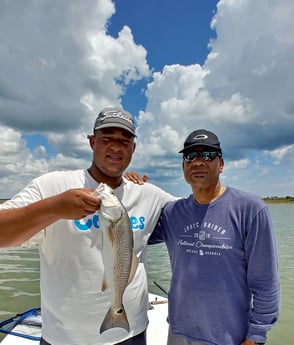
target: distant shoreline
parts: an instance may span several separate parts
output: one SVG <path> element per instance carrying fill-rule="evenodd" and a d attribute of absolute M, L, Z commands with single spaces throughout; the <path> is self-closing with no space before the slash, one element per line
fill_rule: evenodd
<path fill-rule="evenodd" d="M 263 200 L 267 203 L 293 203 L 294 201 L 294 197 L 290 196 L 282 197 L 273 196 L 275 197 L 263 197 L 262 200 Z M 0 199 L 0 203 L 2 203 L 10 199 Z"/>
<path fill-rule="evenodd" d="M 293 203 L 294 201 L 294 197 L 288 196 L 286 197 L 269 197 L 261 198 L 267 203 Z"/>

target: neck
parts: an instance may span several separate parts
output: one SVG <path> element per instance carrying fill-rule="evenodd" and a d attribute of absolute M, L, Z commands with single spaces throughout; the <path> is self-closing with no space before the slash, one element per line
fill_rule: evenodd
<path fill-rule="evenodd" d="M 226 187 L 220 184 L 222 183 L 218 182 L 219 183 L 215 186 L 211 188 L 193 188 L 193 194 L 196 201 L 200 204 L 207 204 L 211 203 L 216 200 L 223 194 L 226 189 Z"/>
<path fill-rule="evenodd" d="M 106 184 L 113 189 L 117 188 L 122 182 L 122 175 L 116 176 L 109 176 L 105 174 L 100 170 L 99 170 L 92 165 L 88 170 L 88 173 L 99 183 L 104 183 Z"/>

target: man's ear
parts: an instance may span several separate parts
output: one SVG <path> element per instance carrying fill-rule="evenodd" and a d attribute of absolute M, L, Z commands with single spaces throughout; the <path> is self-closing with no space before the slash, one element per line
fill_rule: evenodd
<path fill-rule="evenodd" d="M 220 158 L 220 173 L 224 172 L 223 171 L 224 166 L 224 162 L 223 158 Z"/>
<path fill-rule="evenodd" d="M 135 152 L 136 146 L 136 142 L 134 142 L 133 145 L 133 154 Z"/>
<path fill-rule="evenodd" d="M 88 135 L 87 138 L 89 139 L 89 143 L 92 150 L 93 150 L 95 140 L 95 136 L 93 135 Z"/>

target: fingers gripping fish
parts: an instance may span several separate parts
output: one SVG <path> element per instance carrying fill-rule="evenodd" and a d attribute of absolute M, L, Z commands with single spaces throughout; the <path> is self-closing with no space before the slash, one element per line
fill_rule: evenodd
<path fill-rule="evenodd" d="M 133 249 L 133 233 L 130 225 L 130 221 L 127 213 L 120 201 L 114 194 L 112 189 L 106 184 L 100 183 L 94 193 L 101 198 L 101 206 L 99 212 L 99 227 L 98 234 L 102 229 L 102 254 L 104 266 L 104 277 L 102 289 L 103 292 L 108 286 L 111 290 L 111 305 L 100 328 L 100 333 L 112 328 L 117 327 L 123 328 L 129 331 L 129 324 L 123 303 L 123 294 L 128 284 L 132 279 L 135 274 L 138 262 Z M 97 242 L 97 238 L 93 240 L 92 247 Z"/>

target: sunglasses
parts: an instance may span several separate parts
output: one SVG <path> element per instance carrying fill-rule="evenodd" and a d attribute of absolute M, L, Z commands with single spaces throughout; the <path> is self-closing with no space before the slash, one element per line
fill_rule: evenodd
<path fill-rule="evenodd" d="M 207 161 L 212 161 L 217 157 L 222 157 L 221 153 L 217 151 L 192 151 L 190 152 L 184 152 L 183 155 L 183 159 L 188 162 L 191 162 L 197 159 L 199 155 L 200 157 L 201 155 L 202 160 Z"/>

